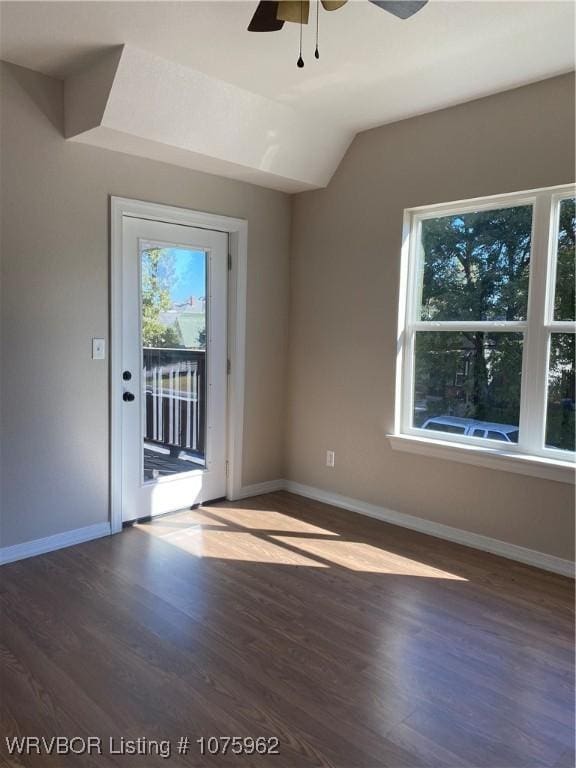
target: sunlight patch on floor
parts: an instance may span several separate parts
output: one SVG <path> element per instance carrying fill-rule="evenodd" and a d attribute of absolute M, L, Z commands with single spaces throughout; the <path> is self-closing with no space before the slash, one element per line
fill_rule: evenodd
<path fill-rule="evenodd" d="M 328 568 L 334 566 L 358 572 L 468 581 L 465 578 L 422 562 L 364 542 L 348 541 L 329 530 L 275 511 L 233 507 L 201 507 L 158 517 L 152 521 L 135 525 L 134 528 L 196 557 L 255 563 Z"/>
<path fill-rule="evenodd" d="M 248 532 L 216 530 L 205 530 L 199 525 L 177 530 L 159 530 L 163 526 L 151 525 L 142 525 L 139 529 L 152 536 L 172 545 L 197 557 L 260 563 L 324 568 L 329 566 L 274 543 L 267 538 L 258 537 Z"/>
<path fill-rule="evenodd" d="M 295 537 L 273 535 L 272 539 L 286 544 L 339 566 L 359 572 L 380 573 L 468 581 L 462 577 L 433 567 L 419 561 L 408 558 L 369 544 L 360 542 L 313 539 L 303 539 Z"/>
<path fill-rule="evenodd" d="M 135 523 L 133 527 L 157 538 L 167 538 L 192 530 L 200 531 L 202 526 L 219 527 L 226 528 L 226 522 L 216 520 L 203 514 L 201 509 L 197 508 L 159 516 L 152 520 L 140 523 Z"/>
<path fill-rule="evenodd" d="M 335 536 L 333 532 L 282 513 L 270 510 L 263 510 L 234 507 L 218 508 L 209 508 L 208 512 L 212 517 L 224 520 L 232 524 L 236 524 L 244 528 L 258 530 L 271 530 L 298 533 L 311 533 Z"/>

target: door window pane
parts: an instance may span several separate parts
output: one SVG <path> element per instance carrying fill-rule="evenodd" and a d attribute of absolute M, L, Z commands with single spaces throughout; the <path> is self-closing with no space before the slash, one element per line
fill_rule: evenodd
<path fill-rule="evenodd" d="M 178 247 L 173 247 L 142 241 L 140 245 L 141 279 L 141 320 L 144 396 L 144 481 L 152 481 L 160 477 L 205 468 L 206 372 L 206 289 L 207 269 L 205 252 Z"/>
<path fill-rule="evenodd" d="M 488 434 L 489 439 L 517 442 L 518 434 L 523 338 L 521 333 L 445 332 L 416 332 L 415 351 L 415 381 L 413 426 L 440 431 L 453 431 L 473 435 L 475 430 L 491 430 L 496 435 Z"/>
<path fill-rule="evenodd" d="M 575 375 L 574 368 L 575 346 L 575 334 L 551 334 L 548 382 L 547 417 L 546 428 L 546 446 L 570 451 L 575 451 Z"/>
<path fill-rule="evenodd" d="M 576 230 L 575 207 L 575 198 L 561 200 L 559 208 L 559 219 L 557 251 L 556 279 L 554 309 L 554 319 L 559 321 L 574 320 L 575 316 L 576 258 L 575 248 Z"/>
<path fill-rule="evenodd" d="M 532 220 L 532 205 L 457 214 L 422 220 L 421 228 L 420 320 L 440 321 L 523 320 L 527 315 L 527 306 Z"/>

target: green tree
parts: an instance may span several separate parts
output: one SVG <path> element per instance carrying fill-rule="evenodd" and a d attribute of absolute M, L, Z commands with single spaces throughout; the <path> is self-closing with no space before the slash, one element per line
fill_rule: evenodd
<path fill-rule="evenodd" d="M 169 288 L 173 267 L 170 258 L 162 248 L 152 248 L 143 251 L 141 263 L 142 273 L 142 337 L 144 346 L 153 347 L 178 347 L 182 345 L 180 335 L 176 327 L 167 325 L 160 320 L 161 313 L 170 309 L 172 305 Z"/>
<path fill-rule="evenodd" d="M 546 441 L 548 445 L 573 451 L 576 447 L 575 430 L 575 373 L 574 369 L 575 355 L 575 335 L 570 333 L 551 334 Z M 556 320 L 574 320 L 576 307 L 575 275 L 576 271 L 575 249 L 576 245 L 576 229 L 575 198 L 562 200 L 560 207 L 557 248 L 556 287 L 554 306 L 554 316 Z"/>
<path fill-rule="evenodd" d="M 576 274 L 576 261 L 575 257 L 576 239 L 576 231 L 575 198 L 562 200 L 560 208 L 558 243 L 558 256 L 556 277 L 555 314 L 555 320 L 574 320 L 576 316 L 575 312 L 576 296 L 575 286 Z"/>
<path fill-rule="evenodd" d="M 432 219 L 423 222 L 422 241 L 425 255 L 422 302 L 422 319 L 447 320 L 513 320 L 526 318 L 527 304 L 532 212 L 530 205 L 512 208 L 478 212 Z"/>
<path fill-rule="evenodd" d="M 527 310 L 531 228 L 531 208 L 526 206 L 477 212 L 426 220 L 422 226 L 422 243 L 425 256 L 423 276 L 421 318 L 427 320 L 510 320 L 525 319 Z M 421 359 L 416 371 L 425 391 L 432 379 L 441 379 L 433 386 L 437 393 L 438 405 L 446 413 L 508 423 L 518 423 L 521 359 L 521 335 L 478 332 L 422 334 L 418 347 Z M 439 368 L 438 361 L 443 353 L 446 358 L 445 364 Z"/>

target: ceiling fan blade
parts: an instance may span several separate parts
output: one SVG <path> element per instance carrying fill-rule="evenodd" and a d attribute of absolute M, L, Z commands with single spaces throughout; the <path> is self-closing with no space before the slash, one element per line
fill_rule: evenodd
<path fill-rule="evenodd" d="M 277 18 L 277 14 L 279 2 L 275 2 L 271 0 L 261 0 L 258 5 L 248 27 L 248 31 L 255 32 L 262 32 L 277 31 L 283 28 L 284 21 Z"/>
<path fill-rule="evenodd" d="M 278 5 L 277 18 L 286 21 L 297 23 L 308 24 L 309 8 L 310 4 L 309 0 L 281 0 L 276 4 Z"/>
<path fill-rule="evenodd" d="M 419 11 L 427 4 L 428 0 L 368 0 L 380 8 L 389 12 L 401 19 L 407 19 Z"/>
<path fill-rule="evenodd" d="M 325 11 L 331 11 L 336 10 L 343 6 L 348 0 L 321 0 L 321 3 Z"/>

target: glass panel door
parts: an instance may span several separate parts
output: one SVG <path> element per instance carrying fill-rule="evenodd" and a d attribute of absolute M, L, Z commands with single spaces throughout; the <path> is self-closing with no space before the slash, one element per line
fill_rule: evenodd
<path fill-rule="evenodd" d="M 121 292 L 122 296 L 122 519 L 126 522 L 188 507 L 226 495 L 227 331 L 227 237 L 226 233 L 126 216 L 123 221 L 122 270 Z"/>
<path fill-rule="evenodd" d="M 146 483 L 162 477 L 205 468 L 206 402 L 207 276 L 207 252 L 193 249 L 140 240 L 142 366 L 143 400 L 143 478 Z"/>

